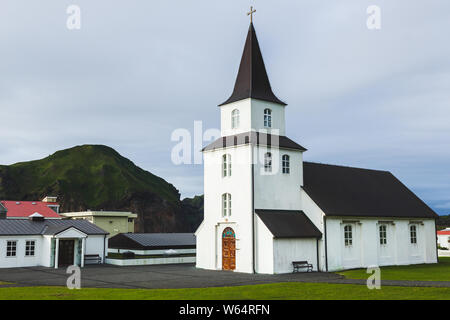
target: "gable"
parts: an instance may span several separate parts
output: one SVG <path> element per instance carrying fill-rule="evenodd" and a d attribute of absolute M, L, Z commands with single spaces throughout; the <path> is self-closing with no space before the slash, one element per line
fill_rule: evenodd
<path fill-rule="evenodd" d="M 55 237 L 60 238 L 81 238 L 86 237 L 86 234 L 74 227 L 69 227 L 69 228 L 60 232 L 56 234 L 55 233 Z"/>
<path fill-rule="evenodd" d="M 394 176 L 390 172 L 321 164 L 316 163 L 304 162 L 304 190 L 323 211 L 328 216 L 390 217 L 419 218 L 438 218 L 437 214 Z"/>

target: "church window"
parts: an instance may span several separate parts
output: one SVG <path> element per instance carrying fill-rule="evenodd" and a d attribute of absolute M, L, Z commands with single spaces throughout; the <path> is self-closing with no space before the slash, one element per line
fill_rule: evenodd
<path fill-rule="evenodd" d="M 272 126 L 272 110 L 268 109 L 265 109 L 264 112 L 264 127 L 269 128 L 273 127 Z"/>
<path fill-rule="evenodd" d="M 227 193 L 226 193 L 222 195 L 222 213 L 223 217 L 230 216 L 231 216 L 231 194 Z"/>
<path fill-rule="evenodd" d="M 236 109 L 232 111 L 232 129 L 234 129 L 239 128 L 240 122 L 240 113 L 238 109 Z"/>
<path fill-rule="evenodd" d="M 266 152 L 264 156 L 264 168 L 265 172 L 272 172 L 272 154 L 270 152 Z"/>
<path fill-rule="evenodd" d="M 417 230 L 415 225 L 411 225 L 410 228 L 410 240 L 411 244 L 417 244 Z"/>
<path fill-rule="evenodd" d="M 346 225 L 344 228 L 344 234 L 345 246 L 352 246 L 352 226 L 350 225 Z"/>
<path fill-rule="evenodd" d="M 379 233 L 380 245 L 386 245 L 387 243 L 387 229 L 386 225 L 380 225 L 379 228 Z"/>
<path fill-rule="evenodd" d="M 289 174 L 290 172 L 290 159 L 289 155 L 283 155 L 282 158 L 282 170 L 283 174 Z"/>
<path fill-rule="evenodd" d="M 231 176 L 231 167 L 232 169 L 231 160 L 231 155 L 229 154 L 224 154 L 222 158 L 222 176 L 224 177 Z"/>

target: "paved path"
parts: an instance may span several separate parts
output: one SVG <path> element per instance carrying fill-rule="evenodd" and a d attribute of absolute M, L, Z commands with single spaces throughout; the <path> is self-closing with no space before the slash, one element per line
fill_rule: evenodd
<path fill-rule="evenodd" d="M 133 288 L 137 289 L 188 288 L 196 288 L 234 286 L 287 282 L 350 284 L 366 285 L 366 280 L 356 280 L 346 279 L 342 276 L 334 273 L 302 273 L 275 275 L 249 274 L 237 273 L 222 271 L 215 271 L 196 269 L 194 265 L 188 264 L 181 265 L 166 265 L 121 267 L 109 265 L 89 266 L 82 269 L 82 287 L 103 288 Z M 65 286 L 69 275 L 65 273 L 65 269 L 55 269 L 38 267 L 22 268 L 0 269 L 0 282 L 7 282 L 11 285 L 1 285 L 0 287 L 15 286 Z M 420 281 L 387 281 L 382 281 L 382 285 L 396 286 L 423 287 L 450 287 L 450 282 Z"/>

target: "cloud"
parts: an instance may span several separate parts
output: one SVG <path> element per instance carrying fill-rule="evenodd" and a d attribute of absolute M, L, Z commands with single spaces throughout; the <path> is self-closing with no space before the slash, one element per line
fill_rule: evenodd
<path fill-rule="evenodd" d="M 231 94 L 248 26 L 247 5 L 241 1 L 215 2 L 203 0 L 194 2 L 140 1 L 48 1 L 3 0 L 0 12 L 0 40 L 3 45 L 0 63 L 0 163 L 6 164 L 44 157 L 59 149 L 89 143 L 110 145 L 142 167 L 169 180 L 186 196 L 203 193 L 202 166 L 174 166 L 170 160 L 172 131 L 178 128 L 192 129 L 194 120 L 202 120 L 204 128 L 216 128 L 220 126 L 218 105 Z M 262 0 L 258 2 L 255 24 L 272 85 L 277 96 L 287 101 L 287 135 L 308 148 L 305 159 L 323 162 L 390 170 L 438 212 L 445 213 L 440 204 L 449 202 L 450 186 L 450 90 L 450 47 L 445 30 L 450 30 L 450 3 L 437 0 L 413 3 L 406 0 L 378 1 L 382 16 L 382 29 L 370 32 L 366 27 L 366 9 L 373 1 L 356 0 L 323 3 L 312 0 L 298 2 Z M 82 17 L 81 31 L 66 30 L 66 7 L 74 3 L 80 5 Z"/>

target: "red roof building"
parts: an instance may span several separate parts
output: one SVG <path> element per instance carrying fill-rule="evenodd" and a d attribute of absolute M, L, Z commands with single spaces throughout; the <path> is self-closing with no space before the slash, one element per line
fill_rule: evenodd
<path fill-rule="evenodd" d="M 41 215 L 47 219 L 61 219 L 62 217 L 58 214 L 59 210 L 59 204 L 56 200 L 56 198 L 51 198 L 47 197 L 42 201 L 0 201 L 0 204 L 7 210 L 6 215 L 6 219 L 21 219 L 28 218 L 32 215 L 36 213 Z"/>
<path fill-rule="evenodd" d="M 446 230 L 437 231 L 437 234 L 440 235 L 450 235 L 450 229 L 444 229 Z"/>

